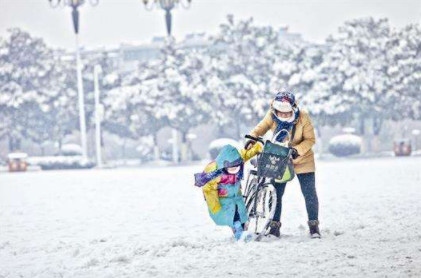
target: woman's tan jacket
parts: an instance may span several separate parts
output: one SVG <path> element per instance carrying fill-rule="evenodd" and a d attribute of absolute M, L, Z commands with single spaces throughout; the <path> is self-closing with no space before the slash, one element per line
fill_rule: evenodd
<path fill-rule="evenodd" d="M 295 134 L 292 143 L 292 147 L 296 149 L 299 155 L 297 159 L 293 160 L 294 168 L 297 174 L 315 172 L 314 152 L 313 152 L 312 148 L 315 143 L 315 137 L 314 128 L 311 122 L 311 120 L 307 112 L 303 111 L 300 111 L 300 115 L 297 123 L 296 124 Z M 256 137 L 265 135 L 269 129 L 273 131 L 275 130 L 277 124 L 272 117 L 272 110 L 269 110 L 265 117 L 261 120 L 257 126 L 249 134 Z"/>

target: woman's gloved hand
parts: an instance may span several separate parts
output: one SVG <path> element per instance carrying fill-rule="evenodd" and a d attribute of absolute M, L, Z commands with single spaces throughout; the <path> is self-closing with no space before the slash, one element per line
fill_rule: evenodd
<path fill-rule="evenodd" d="M 299 153 L 298 152 L 295 148 L 291 148 L 292 153 L 291 151 L 291 156 L 293 159 L 297 159 L 295 158 L 299 157 Z"/>
<path fill-rule="evenodd" d="M 256 142 L 255 140 L 250 139 L 246 141 L 244 148 L 247 150 L 251 149 Z"/>

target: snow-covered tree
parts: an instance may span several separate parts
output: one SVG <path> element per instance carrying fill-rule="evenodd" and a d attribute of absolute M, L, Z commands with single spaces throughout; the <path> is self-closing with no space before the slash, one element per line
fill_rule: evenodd
<path fill-rule="evenodd" d="M 127 85 L 110 90 L 104 99 L 104 104 L 106 108 L 104 127 L 107 131 L 116 135 L 124 140 L 128 138 L 135 140 L 148 136 L 152 136 L 154 144 L 154 148 L 150 151 L 154 153 L 154 160 L 159 159 L 159 152 L 157 144 L 157 134 L 160 129 L 166 125 L 165 117 L 157 117 L 156 112 L 156 101 L 154 93 L 156 92 L 155 80 L 136 80 L 141 83 Z"/>
<path fill-rule="evenodd" d="M 79 130 L 79 115 L 77 95 L 75 80 L 76 77 L 74 64 L 73 62 L 63 58 L 59 51 L 54 54 L 54 66 L 55 76 L 50 80 L 49 93 L 49 97 L 47 102 L 48 110 L 43 114 L 44 120 L 42 124 L 40 120 L 40 123 L 44 128 L 49 137 L 48 141 L 52 141 L 56 142 L 60 153 L 66 136 L 72 134 L 75 130 Z"/>
<path fill-rule="evenodd" d="M 208 91 L 204 84 L 205 79 L 203 58 L 202 53 L 187 49 L 182 49 L 170 38 L 162 49 L 160 57 L 148 65 L 150 82 L 154 82 L 148 95 L 154 102 L 154 108 L 155 118 L 163 119 L 167 122 L 169 126 L 177 130 L 181 133 L 181 160 L 186 161 L 189 156 L 187 145 L 187 135 L 191 129 L 201 124 L 209 121 L 210 103 L 203 100 Z"/>
<path fill-rule="evenodd" d="M 353 115 L 351 113 L 351 105 L 344 101 L 342 91 L 342 75 L 337 73 L 332 66 L 332 59 L 330 56 L 330 52 L 331 44 L 324 44 L 316 47 L 316 56 L 321 55 L 320 59 L 314 59 L 315 63 L 308 70 L 315 73 L 311 75 L 310 82 L 302 81 L 305 78 L 300 78 L 300 82 L 296 85 L 300 87 L 306 86 L 308 90 L 306 94 L 303 97 L 302 102 L 312 116 L 312 118 L 318 127 L 326 126 L 345 125 L 353 119 Z M 317 128 L 318 132 L 320 132 L 320 128 Z"/>
<path fill-rule="evenodd" d="M 338 117 L 340 113 L 334 99 L 331 99 L 331 93 L 327 85 L 322 82 L 329 82 L 321 69 L 324 59 L 324 55 L 328 52 L 328 48 L 322 44 L 315 44 L 304 41 L 283 41 L 280 46 L 274 68 L 274 81 L 281 86 L 277 89 L 291 91 L 295 93 L 297 101 L 300 107 L 306 109 L 311 115 L 315 126 L 334 125 L 341 121 L 342 117 Z M 316 130 L 320 133 L 320 127 Z"/>
<path fill-rule="evenodd" d="M 394 33 L 389 42 L 388 49 L 388 55 L 390 63 L 388 70 L 392 83 L 393 87 L 391 91 L 391 104 L 390 109 L 395 112 L 391 115 L 393 120 L 401 120 L 407 118 L 417 120 L 421 119 L 421 28 L 419 24 L 411 24 Z"/>
<path fill-rule="evenodd" d="M 241 137 L 241 126 L 255 123 L 266 113 L 268 106 L 268 100 L 279 85 L 273 81 L 273 66 L 276 60 L 278 44 L 278 33 L 270 26 L 256 26 L 252 19 L 235 21 L 233 16 L 229 14 L 227 22 L 221 25 L 219 33 L 212 39 L 209 54 L 211 58 L 211 69 L 207 82 L 207 86 L 212 93 L 213 116 L 216 123 L 222 127 L 228 125 L 236 128 L 237 138 Z"/>
<path fill-rule="evenodd" d="M 312 88 L 317 76 L 316 75 L 315 69 L 322 61 L 323 48 L 321 46 L 305 42 L 297 42 L 295 43 L 291 43 L 284 46 L 287 56 L 283 56 L 279 61 L 283 63 L 279 66 L 278 65 L 280 77 L 285 80 L 285 82 L 289 90 L 295 92 L 298 99 L 302 99 Z M 283 65 L 289 65 L 284 68 Z"/>
<path fill-rule="evenodd" d="M 35 139 L 39 138 L 48 139 L 48 135 L 38 128 L 44 126 L 40 121 L 44 119 L 43 115 L 49 111 L 48 102 L 51 96 L 50 82 L 56 73 L 54 70 L 54 62 L 52 50 L 48 48 L 42 39 L 32 37 L 30 34 L 19 29 L 9 29 L 5 37 L 0 39 L 0 115 L 2 119 L 0 127 L 0 138 L 8 138 L 10 150 L 19 149 L 22 139 Z"/>
<path fill-rule="evenodd" d="M 94 88 L 94 69 L 96 66 L 100 66 L 101 70 L 99 78 L 100 101 L 106 98 L 109 91 L 113 89 L 121 86 L 123 77 L 119 72 L 114 58 L 112 57 L 110 53 L 104 52 L 100 52 L 88 55 L 82 55 L 83 69 L 83 80 L 85 95 L 85 110 L 87 126 L 88 129 L 93 129 L 95 124 L 95 111 Z"/>
<path fill-rule="evenodd" d="M 377 136 L 381 129 L 383 122 L 391 116 L 388 109 L 391 102 L 390 93 L 392 86 L 388 72 L 389 60 L 388 62 L 387 51 L 388 43 L 392 32 L 387 19 L 377 19 L 371 18 L 366 18 L 348 21 L 344 25 L 340 27 L 338 33 L 327 40 L 329 51 L 326 56 L 321 70 L 328 81 L 325 85 L 330 86 L 330 92 L 332 96 L 337 96 L 340 110 L 346 111 L 359 120 L 360 126 L 360 134 L 365 134 L 365 125 L 368 120 L 371 120 L 374 135 Z"/>

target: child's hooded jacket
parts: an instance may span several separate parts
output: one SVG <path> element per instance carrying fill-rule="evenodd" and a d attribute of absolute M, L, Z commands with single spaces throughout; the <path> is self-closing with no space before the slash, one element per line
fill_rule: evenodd
<path fill-rule="evenodd" d="M 222 171 L 222 174 L 219 175 L 205 184 L 202 189 L 208 206 L 210 215 L 211 217 L 217 225 L 226 225 L 232 227 L 236 206 L 237 207 L 241 223 L 247 222 L 247 213 L 241 191 L 241 182 L 244 163 L 262 151 L 262 144 L 257 143 L 249 150 L 243 149 L 239 151 L 234 147 L 230 145 L 224 146 L 215 161 L 214 161 L 207 165 L 204 171 L 206 173 L 211 173 L 217 171 Z M 229 174 L 224 171 L 224 168 L 235 166 L 241 164 L 241 169 L 239 173 L 235 175 Z"/>

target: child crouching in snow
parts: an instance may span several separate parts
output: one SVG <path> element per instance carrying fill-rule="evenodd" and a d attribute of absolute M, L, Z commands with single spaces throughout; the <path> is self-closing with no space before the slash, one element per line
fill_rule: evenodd
<path fill-rule="evenodd" d="M 247 225 L 248 217 L 247 212 L 241 191 L 241 181 L 243 177 L 244 163 L 262 151 L 262 145 L 258 143 L 248 150 L 243 149 L 239 151 L 234 147 L 230 145 L 224 146 L 215 160 L 207 165 L 203 173 L 195 174 L 195 185 L 202 188 L 208 207 L 210 216 L 217 225 L 222 226 L 228 226 L 232 228 L 235 237 L 238 241 Z"/>

